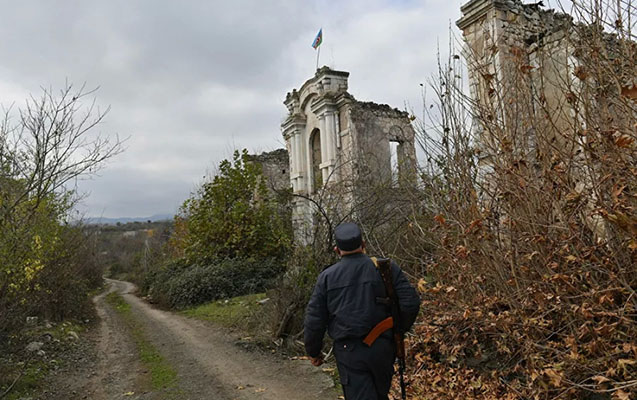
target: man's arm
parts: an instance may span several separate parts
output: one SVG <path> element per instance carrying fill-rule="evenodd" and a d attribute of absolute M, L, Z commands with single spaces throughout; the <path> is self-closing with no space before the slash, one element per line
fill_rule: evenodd
<path fill-rule="evenodd" d="M 325 281 L 323 273 L 319 277 L 310 300 L 306 309 L 304 324 L 304 341 L 307 354 L 314 359 L 320 358 L 324 335 L 327 327 L 329 316 L 327 308 Z"/>
<path fill-rule="evenodd" d="M 415 289 L 409 282 L 405 275 L 396 263 L 392 262 L 392 272 L 395 292 L 398 298 L 400 308 L 401 320 L 401 328 L 402 332 L 407 332 L 414 323 L 419 311 L 421 300 Z"/>

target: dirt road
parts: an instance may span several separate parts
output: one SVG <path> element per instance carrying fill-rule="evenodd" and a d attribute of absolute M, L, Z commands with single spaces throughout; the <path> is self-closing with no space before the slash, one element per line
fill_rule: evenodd
<path fill-rule="evenodd" d="M 117 291 L 131 306 L 132 315 L 140 324 L 147 340 L 154 345 L 168 362 L 177 372 L 182 399 L 278 399 L 338 399 L 338 394 L 330 377 L 304 360 L 283 360 L 258 352 L 247 352 L 234 345 L 234 339 L 226 331 L 206 323 L 154 308 L 133 294 L 134 286 L 128 282 L 108 280 L 112 291 Z M 133 390 L 149 377 L 140 365 L 131 339 L 110 305 L 105 302 L 105 294 L 95 298 L 96 307 L 102 320 L 99 342 L 100 361 L 93 381 L 95 389 L 89 398 L 100 399 L 161 399 L 152 393 L 140 393 Z"/>

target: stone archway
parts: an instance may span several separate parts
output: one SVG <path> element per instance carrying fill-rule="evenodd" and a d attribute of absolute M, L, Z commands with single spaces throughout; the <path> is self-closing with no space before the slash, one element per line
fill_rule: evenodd
<path fill-rule="evenodd" d="M 320 188 L 323 186 L 322 173 L 320 167 L 322 161 L 321 144 L 321 134 L 319 129 L 314 129 L 311 134 L 310 139 L 311 172 L 312 174 L 312 192 L 316 192 Z"/>

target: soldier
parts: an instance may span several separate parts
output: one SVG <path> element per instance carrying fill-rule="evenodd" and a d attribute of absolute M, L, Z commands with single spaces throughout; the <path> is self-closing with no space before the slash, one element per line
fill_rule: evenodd
<path fill-rule="evenodd" d="M 369 346 L 362 342 L 371 330 L 391 314 L 386 302 L 379 301 L 388 297 L 380 274 L 371 259 L 365 253 L 365 245 L 359 227 L 353 223 L 343 223 L 334 230 L 336 245 L 335 250 L 342 259 L 326 269 L 320 274 L 306 310 L 304 329 L 305 348 L 314 366 L 319 366 L 323 363 L 322 348 L 324 334 L 326 329 L 334 342 L 334 352 L 346 400 L 387 400 L 393 373 L 393 366 L 396 355 L 391 330 L 384 332 Z M 401 311 L 401 326 L 397 328 L 402 332 L 409 330 L 416 318 L 420 304 L 420 298 L 398 266 L 392 262 L 391 269 L 394 285 Z"/>

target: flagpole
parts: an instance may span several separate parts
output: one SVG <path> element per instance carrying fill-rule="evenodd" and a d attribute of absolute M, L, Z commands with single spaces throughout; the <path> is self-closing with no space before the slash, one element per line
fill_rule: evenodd
<path fill-rule="evenodd" d="M 316 51 L 317 49 L 316 69 L 317 71 L 319 68 L 320 48 L 320 46 L 322 42 L 322 27 L 319 31 L 312 44 L 312 46 Z"/>

